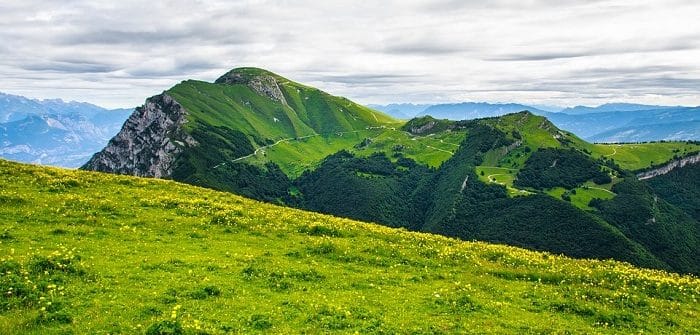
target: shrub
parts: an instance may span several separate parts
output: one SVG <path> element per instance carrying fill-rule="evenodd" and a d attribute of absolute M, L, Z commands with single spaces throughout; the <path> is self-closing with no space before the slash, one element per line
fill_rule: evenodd
<path fill-rule="evenodd" d="M 184 334 L 183 328 L 179 321 L 164 320 L 153 324 L 146 330 L 146 335 L 177 335 Z"/>
<path fill-rule="evenodd" d="M 269 317 L 269 316 L 261 314 L 253 314 L 249 319 L 248 324 L 253 328 L 257 330 L 265 330 L 271 328 L 273 324 L 272 323 Z"/>

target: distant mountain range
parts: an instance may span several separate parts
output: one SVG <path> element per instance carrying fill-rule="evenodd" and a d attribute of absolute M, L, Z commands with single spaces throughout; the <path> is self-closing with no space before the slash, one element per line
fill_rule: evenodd
<path fill-rule="evenodd" d="M 588 141 L 609 143 L 620 142 L 641 142 L 667 140 L 700 140 L 700 107 L 664 106 L 623 103 L 610 103 L 595 107 L 579 106 L 562 109 L 558 112 L 515 103 L 495 104 L 479 102 L 458 103 L 427 105 L 402 104 L 374 105 L 368 106 L 398 118 L 406 118 L 429 115 L 439 119 L 462 120 L 499 116 L 520 111 L 527 110 L 537 115 L 545 116 L 559 128 L 572 132 Z"/>
<path fill-rule="evenodd" d="M 589 141 L 610 143 L 615 142 L 640 142 L 666 140 L 700 140 L 700 107 L 663 107 L 658 109 L 622 111 L 608 111 L 583 114 L 549 113 L 545 115 L 560 128 L 570 131 Z"/>
<path fill-rule="evenodd" d="M 503 103 L 469 102 L 463 102 L 461 103 L 431 104 L 420 104 L 402 103 L 383 105 L 370 104 L 368 107 L 384 112 L 393 117 L 400 119 L 408 119 L 428 115 L 438 119 L 461 120 L 465 120 L 478 118 L 499 116 L 511 113 L 527 110 L 536 114 L 547 112 L 534 107 L 513 103 Z"/>
<path fill-rule="evenodd" d="M 394 104 L 382 105 L 372 104 L 368 105 L 368 107 L 381 111 L 395 118 L 400 119 L 404 119 L 408 120 L 418 115 L 426 109 L 433 105 L 427 104 L 398 103 L 400 104 Z"/>
<path fill-rule="evenodd" d="M 104 147 L 110 138 L 117 133 L 126 119 L 131 113 L 133 109 L 118 109 L 110 110 L 84 102 L 65 102 L 59 99 L 41 100 L 31 99 L 19 96 L 0 93 L 0 157 L 23 162 L 53 165 L 65 167 L 77 167 L 85 163 L 93 153 Z"/>
<path fill-rule="evenodd" d="M 578 106 L 566 108 L 561 110 L 560 113 L 571 114 L 588 114 L 592 113 L 615 112 L 635 111 L 644 110 L 662 109 L 673 108 L 670 106 L 648 105 L 641 104 L 623 103 L 607 103 L 596 107 L 582 106 Z"/>

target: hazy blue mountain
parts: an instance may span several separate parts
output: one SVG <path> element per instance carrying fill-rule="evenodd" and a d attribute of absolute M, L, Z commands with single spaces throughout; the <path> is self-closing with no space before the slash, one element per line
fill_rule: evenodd
<path fill-rule="evenodd" d="M 402 119 L 410 119 L 416 116 L 432 105 L 426 104 L 399 103 L 398 103 L 391 103 L 393 104 L 383 105 L 371 104 L 367 106 L 385 113 L 395 118 Z"/>
<path fill-rule="evenodd" d="M 608 103 L 596 107 L 582 106 L 578 106 L 566 108 L 560 111 L 561 113 L 578 115 L 581 114 L 597 113 L 608 112 L 617 112 L 632 111 L 647 110 L 660 109 L 673 108 L 670 106 L 646 105 L 641 104 L 623 103 Z"/>
<path fill-rule="evenodd" d="M 566 108 L 559 106 L 554 105 L 538 104 L 531 104 L 527 105 L 543 111 L 548 112 L 554 113 L 561 112 L 561 111 Z"/>
<path fill-rule="evenodd" d="M 563 113 L 547 113 L 546 116 L 559 128 L 570 131 L 589 141 L 602 142 L 636 142 L 666 140 L 700 140 L 700 132 L 696 121 L 700 121 L 700 107 L 671 107 L 657 109 L 593 113 L 576 115 Z"/>
<path fill-rule="evenodd" d="M 106 144 L 119 130 L 126 119 L 131 113 L 132 109 L 121 109 L 109 110 L 92 104 L 80 102 L 65 102 L 59 99 L 45 100 L 38 100 L 0 93 L 0 157 L 17 161 L 68 167 L 77 167 L 85 163 L 91 155 L 103 148 Z"/>
<path fill-rule="evenodd" d="M 618 128 L 595 135 L 590 138 L 590 141 L 611 143 L 620 142 L 639 142 L 669 140 L 700 140 L 700 120 L 694 121 L 687 121 L 671 123 L 651 124 L 635 126 L 631 126 Z"/>
<path fill-rule="evenodd" d="M 90 117 L 98 113 L 108 111 L 107 109 L 89 103 L 72 101 L 68 102 L 58 99 L 51 99 L 37 100 L 15 95 L 5 94 L 0 92 L 0 123 L 24 119 L 27 115 L 64 114 L 79 114 L 83 116 Z"/>
<path fill-rule="evenodd" d="M 546 114 L 546 112 L 533 107 L 520 104 L 512 103 L 501 104 L 499 103 L 494 104 L 482 102 L 461 102 L 463 103 L 442 104 L 434 105 L 429 107 L 416 116 L 424 116 L 429 115 L 437 119 L 466 120 L 487 117 L 493 117 L 526 110 L 539 115 Z"/>

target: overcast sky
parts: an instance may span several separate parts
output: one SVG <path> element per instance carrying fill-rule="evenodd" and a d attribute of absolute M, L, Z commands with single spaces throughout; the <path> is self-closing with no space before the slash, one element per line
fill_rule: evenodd
<path fill-rule="evenodd" d="M 86 101 L 109 107 L 131 107 L 185 79 L 214 80 L 229 69 L 242 66 L 258 66 L 290 78 L 363 103 L 479 101 L 561 105 L 596 104 L 621 101 L 673 105 L 700 105 L 700 1 L 600 1 L 546 0 L 340 1 L 107 1 L 3 0 L 0 4 L 0 91 L 34 97 Z"/>

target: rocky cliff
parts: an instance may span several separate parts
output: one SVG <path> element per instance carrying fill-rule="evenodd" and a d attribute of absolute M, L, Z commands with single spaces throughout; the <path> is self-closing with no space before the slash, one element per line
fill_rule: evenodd
<path fill-rule="evenodd" d="M 222 76 L 214 82 L 218 84 L 226 84 L 233 85 L 240 84 L 245 85 L 255 92 L 262 96 L 266 96 L 272 100 L 280 103 L 284 105 L 288 105 L 283 93 L 279 87 L 277 80 L 274 76 L 266 74 L 252 74 L 243 72 L 239 69 L 236 69 Z"/>
<path fill-rule="evenodd" d="M 97 153 L 81 168 L 83 169 L 148 177 L 167 177 L 171 174 L 174 161 L 178 154 L 182 152 L 185 146 L 194 146 L 198 143 L 181 128 L 187 121 L 187 111 L 168 94 L 164 93 L 150 98 L 129 117 L 118 134 L 110 140 L 107 146 L 101 151 Z"/>
<path fill-rule="evenodd" d="M 640 180 L 650 179 L 658 176 L 666 174 L 677 168 L 683 167 L 689 164 L 696 164 L 700 163 L 700 153 L 687 157 L 677 160 L 675 160 L 661 167 L 647 171 L 643 172 L 637 174 L 637 178 Z"/>

